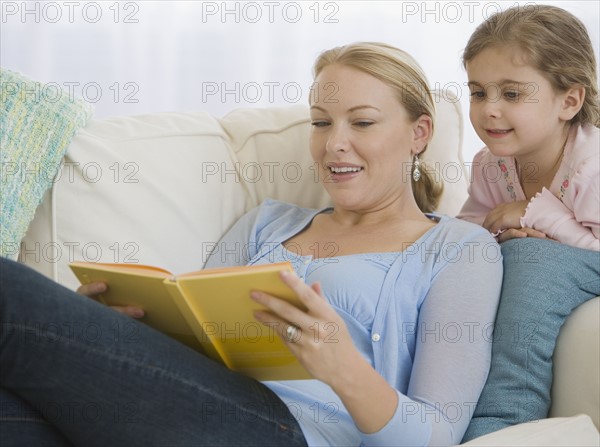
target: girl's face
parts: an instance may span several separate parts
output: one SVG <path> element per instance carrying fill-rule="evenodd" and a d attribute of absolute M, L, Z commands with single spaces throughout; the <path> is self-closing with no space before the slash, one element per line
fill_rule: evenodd
<path fill-rule="evenodd" d="M 477 134 L 495 156 L 511 156 L 546 157 L 557 145 L 561 147 L 564 141 L 564 128 L 571 115 L 565 112 L 565 94 L 557 93 L 548 80 L 537 70 L 524 62 L 523 52 L 511 46 L 493 46 L 485 49 L 466 64 L 469 88 L 471 93 L 470 120 Z"/>
<path fill-rule="evenodd" d="M 425 116 L 415 122 L 411 121 L 406 110 L 396 97 L 395 91 L 377 78 L 353 68 L 340 65 L 329 65 L 316 77 L 311 96 L 311 112 L 312 128 L 310 138 L 311 155 L 320 167 L 321 178 L 334 203 L 339 207 L 354 211 L 377 210 L 403 199 L 403 195 L 412 194 L 410 183 L 413 154 L 421 151 L 427 142 L 431 133 L 431 119 Z"/>

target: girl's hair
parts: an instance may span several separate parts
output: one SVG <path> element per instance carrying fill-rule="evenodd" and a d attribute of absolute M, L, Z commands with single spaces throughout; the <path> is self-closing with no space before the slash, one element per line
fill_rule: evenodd
<path fill-rule="evenodd" d="M 490 17 L 476 29 L 470 38 L 463 54 L 463 62 L 464 66 L 485 49 L 491 46 L 512 45 L 523 51 L 527 62 L 547 78 L 556 91 L 562 92 L 576 85 L 585 87 L 585 98 L 583 106 L 572 119 L 572 123 L 591 124 L 600 128 L 598 91 L 595 54 L 585 26 L 572 14 L 560 8 L 547 5 L 527 5 L 513 7 Z"/>
<path fill-rule="evenodd" d="M 370 75 L 378 79 L 393 89 L 399 102 L 403 105 L 412 121 L 416 121 L 423 114 L 431 117 L 433 126 L 435 115 L 435 108 L 426 77 L 417 62 L 407 53 L 388 44 L 372 42 L 360 42 L 323 51 L 318 57 L 313 68 L 313 75 L 315 79 L 325 67 L 335 64 L 353 68 Z M 413 194 L 417 204 L 422 212 L 430 212 L 436 209 L 443 191 L 443 184 L 435 179 L 435 173 L 421 161 L 421 179 L 417 182 L 411 179 Z M 426 150 L 426 145 L 421 154 Z"/>

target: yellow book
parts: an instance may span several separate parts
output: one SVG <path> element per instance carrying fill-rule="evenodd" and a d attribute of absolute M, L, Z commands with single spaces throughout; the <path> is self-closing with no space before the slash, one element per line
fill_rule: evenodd
<path fill-rule="evenodd" d="M 293 271 L 290 262 L 251 266 L 208 269 L 176 276 L 165 270 L 156 267 L 134 264 L 114 264 L 83 262 L 74 262 L 69 265 L 82 284 L 99 281 L 107 283 L 109 289 L 98 297 L 104 304 L 117 306 L 132 305 L 144 309 L 145 315 L 141 321 L 220 362 L 229 368 L 259 380 L 286 380 L 307 379 L 311 377 L 288 348 L 275 331 L 275 324 L 267 326 L 255 320 L 253 312 L 264 307 L 249 298 L 251 290 L 259 290 L 287 300 L 299 308 L 305 308 L 290 288 L 279 278 L 279 273 L 284 270 Z"/>

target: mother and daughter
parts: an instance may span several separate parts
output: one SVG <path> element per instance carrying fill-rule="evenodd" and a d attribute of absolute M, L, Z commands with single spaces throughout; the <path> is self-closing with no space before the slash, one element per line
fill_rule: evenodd
<path fill-rule="evenodd" d="M 568 314 L 583 301 L 600 294 L 598 93 L 594 52 L 585 28 L 573 15 L 555 7 L 537 6 L 508 10 L 490 18 L 475 31 L 463 53 L 471 94 L 470 120 L 486 147 L 477 155 L 469 197 L 457 219 L 433 213 L 441 192 L 419 160 L 434 132 L 434 105 L 423 71 L 407 53 L 386 44 L 359 43 L 324 51 L 314 65 L 315 89 L 337 84 L 336 101 L 324 101 L 325 94 L 311 95 L 311 156 L 320 164 L 333 207 L 316 210 L 268 200 L 241 218 L 223 237 L 221 244 L 254 247 L 244 264 L 257 264 L 288 259 L 287 247 L 300 248 L 296 272 L 282 277 L 306 306 L 306 312 L 257 290 L 250 297 L 268 310 L 256 314 L 257 320 L 272 326 L 315 379 L 305 381 L 259 382 L 231 371 L 142 324 L 136 344 L 112 339 L 109 334 L 116 324 L 129 324 L 132 308 L 110 309 L 91 299 L 107 287 L 99 283 L 84 285 L 75 293 L 12 261 L 1 259 L 0 356 L 2 400 L 27 410 L 27 417 L 1 421 L 3 445 L 173 445 L 450 445 L 527 420 L 548 415 L 552 352 L 559 328 Z M 128 423 L 108 418 L 89 424 L 76 411 L 70 417 L 45 422 L 35 410 L 46 402 L 81 404 L 92 402 L 108 411 L 123 402 L 136 402 L 135 417 Z M 44 323 L 74 322 L 97 325 L 107 337 L 95 342 L 26 336 Z M 405 327 L 442 327 L 447 323 L 483 327 L 496 321 L 494 344 L 479 330 L 458 341 L 403 333 Z M 312 244 L 336 241 L 336 263 L 310 256 Z M 504 268 L 473 248 L 496 242 L 501 242 Z M 324 343 L 313 327 L 336 324 L 336 343 Z M 527 340 L 504 335 L 532 321 L 539 325 Z M 492 181 L 478 166 L 495 163 L 505 175 Z M 412 179 L 401 176 L 403 163 L 413 163 Z M 534 262 L 523 262 L 524 250 L 535 251 Z M 451 248 L 456 251 L 451 263 L 441 254 Z M 221 266 L 217 255 L 205 267 Z"/>

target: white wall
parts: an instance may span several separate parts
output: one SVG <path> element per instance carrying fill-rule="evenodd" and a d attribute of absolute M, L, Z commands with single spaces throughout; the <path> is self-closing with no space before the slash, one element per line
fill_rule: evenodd
<path fill-rule="evenodd" d="M 312 61 L 321 50 L 355 41 L 366 40 L 387 42 L 408 51 L 421 63 L 433 87 L 448 87 L 459 95 L 465 116 L 465 159 L 470 160 L 481 144 L 468 122 L 468 93 L 465 74 L 459 59 L 469 35 L 481 21 L 499 9 L 536 2 L 490 1 L 380 1 L 299 2 L 277 1 L 250 2 L 151 1 L 91 2 L 68 1 L 46 2 L 1 1 L 0 65 L 46 83 L 56 83 L 95 104 L 95 117 L 163 111 L 206 111 L 220 116 L 237 107 L 280 105 L 306 101 L 311 78 Z M 600 13 L 598 1 L 545 2 L 563 7 L 578 16 L 587 27 L 598 50 Z"/>

